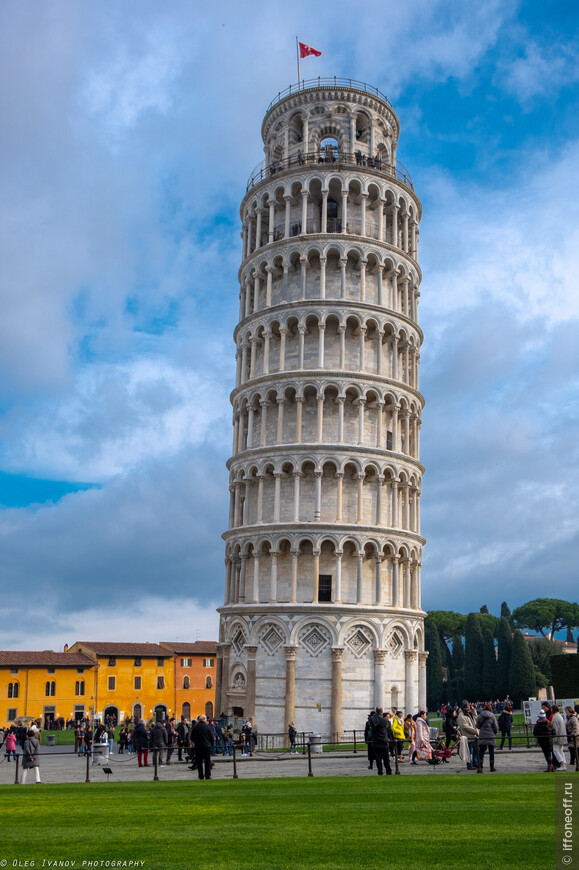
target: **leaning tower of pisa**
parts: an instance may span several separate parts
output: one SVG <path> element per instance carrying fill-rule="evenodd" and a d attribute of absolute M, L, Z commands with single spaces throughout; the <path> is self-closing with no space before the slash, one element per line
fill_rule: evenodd
<path fill-rule="evenodd" d="M 364 725 L 369 709 L 378 704 L 414 713 L 426 693 L 423 618 L 420 600 L 421 551 L 420 498 L 423 468 L 418 457 L 423 399 L 417 385 L 422 334 L 418 324 L 420 272 L 417 259 L 420 204 L 409 176 L 396 159 L 399 121 L 387 98 L 374 87 L 348 79 L 316 79 L 280 92 L 267 109 L 262 125 L 265 159 L 252 173 L 241 205 L 242 237 L 239 322 L 235 329 L 237 372 L 233 393 L 233 447 L 230 462 L 230 511 L 226 542 L 225 600 L 220 612 L 216 713 L 252 717 L 259 732 L 284 733 L 289 722 L 329 737 Z"/>

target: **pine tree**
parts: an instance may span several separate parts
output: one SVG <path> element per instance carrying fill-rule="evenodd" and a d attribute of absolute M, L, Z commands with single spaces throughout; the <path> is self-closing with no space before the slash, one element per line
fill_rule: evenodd
<path fill-rule="evenodd" d="M 502 700 L 511 694 L 509 688 L 509 677 L 512 647 L 512 630 L 509 622 L 507 616 L 502 616 L 499 623 L 498 636 L 498 654 L 496 676 L 496 680 L 497 696 Z"/>
<path fill-rule="evenodd" d="M 568 626 L 567 629 L 566 642 L 569 643 L 574 643 L 575 641 L 574 637 L 573 632 L 570 626 Z"/>
<path fill-rule="evenodd" d="M 482 700 L 483 696 L 482 677 L 482 655 L 483 641 L 482 632 L 479 621 L 474 613 L 468 613 L 465 631 L 464 694 L 470 701 Z"/>
<path fill-rule="evenodd" d="M 494 642 L 492 633 L 489 629 L 485 629 L 483 636 L 482 678 L 483 698 L 486 700 L 494 700 L 496 693 L 496 658 Z"/>
<path fill-rule="evenodd" d="M 509 693 L 515 705 L 520 708 L 522 701 L 536 695 L 536 685 L 535 670 L 530 651 L 521 631 L 517 630 L 514 634 L 509 675 Z"/>
<path fill-rule="evenodd" d="M 427 661 L 427 701 L 431 709 L 435 709 L 442 699 L 443 686 L 442 660 L 438 630 L 435 625 L 430 625 L 427 619 L 425 627 L 425 646 L 429 653 Z"/>

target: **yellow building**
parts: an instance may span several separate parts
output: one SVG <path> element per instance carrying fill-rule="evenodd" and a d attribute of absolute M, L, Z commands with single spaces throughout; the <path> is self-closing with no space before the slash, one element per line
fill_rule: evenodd
<path fill-rule="evenodd" d="M 89 656 L 79 652 L 55 652 L 49 651 L 0 651 L 0 725 L 9 724 L 20 718 L 34 719 L 44 728 L 51 728 L 57 719 L 80 719 L 89 713 L 96 666 Z"/>
<path fill-rule="evenodd" d="M 176 712 L 175 717 L 178 722 L 180 717 L 190 720 L 203 713 L 210 718 L 214 716 L 217 643 L 213 641 L 198 641 L 193 643 L 175 642 L 161 642 L 161 646 L 170 651 L 173 657 L 174 689 L 173 707 Z"/>
<path fill-rule="evenodd" d="M 78 640 L 65 654 L 69 655 L 81 653 L 89 657 L 94 664 L 93 688 L 91 692 L 95 718 L 105 721 L 110 716 L 118 722 L 130 717 L 147 720 L 153 718 L 164 720 L 176 715 L 174 705 L 174 660 L 170 651 L 160 645 L 148 643 L 87 642 Z"/>

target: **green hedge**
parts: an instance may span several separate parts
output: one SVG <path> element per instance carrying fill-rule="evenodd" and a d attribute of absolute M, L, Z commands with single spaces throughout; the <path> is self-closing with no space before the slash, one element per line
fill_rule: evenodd
<path fill-rule="evenodd" d="M 563 655 L 555 655 L 550 658 L 552 671 L 554 693 L 556 698 L 579 698 L 579 654 L 567 654 Z"/>

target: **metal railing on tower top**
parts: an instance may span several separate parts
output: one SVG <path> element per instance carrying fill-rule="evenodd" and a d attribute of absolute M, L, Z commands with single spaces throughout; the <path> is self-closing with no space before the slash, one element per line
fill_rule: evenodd
<path fill-rule="evenodd" d="M 284 90 L 279 92 L 277 96 L 272 100 L 266 110 L 266 114 L 278 103 L 285 98 L 301 91 L 324 87 L 343 87 L 371 94 L 377 97 L 391 107 L 390 100 L 376 87 L 360 81 L 347 78 L 337 77 L 320 77 L 311 79 L 302 80 L 298 83 L 290 86 Z"/>

